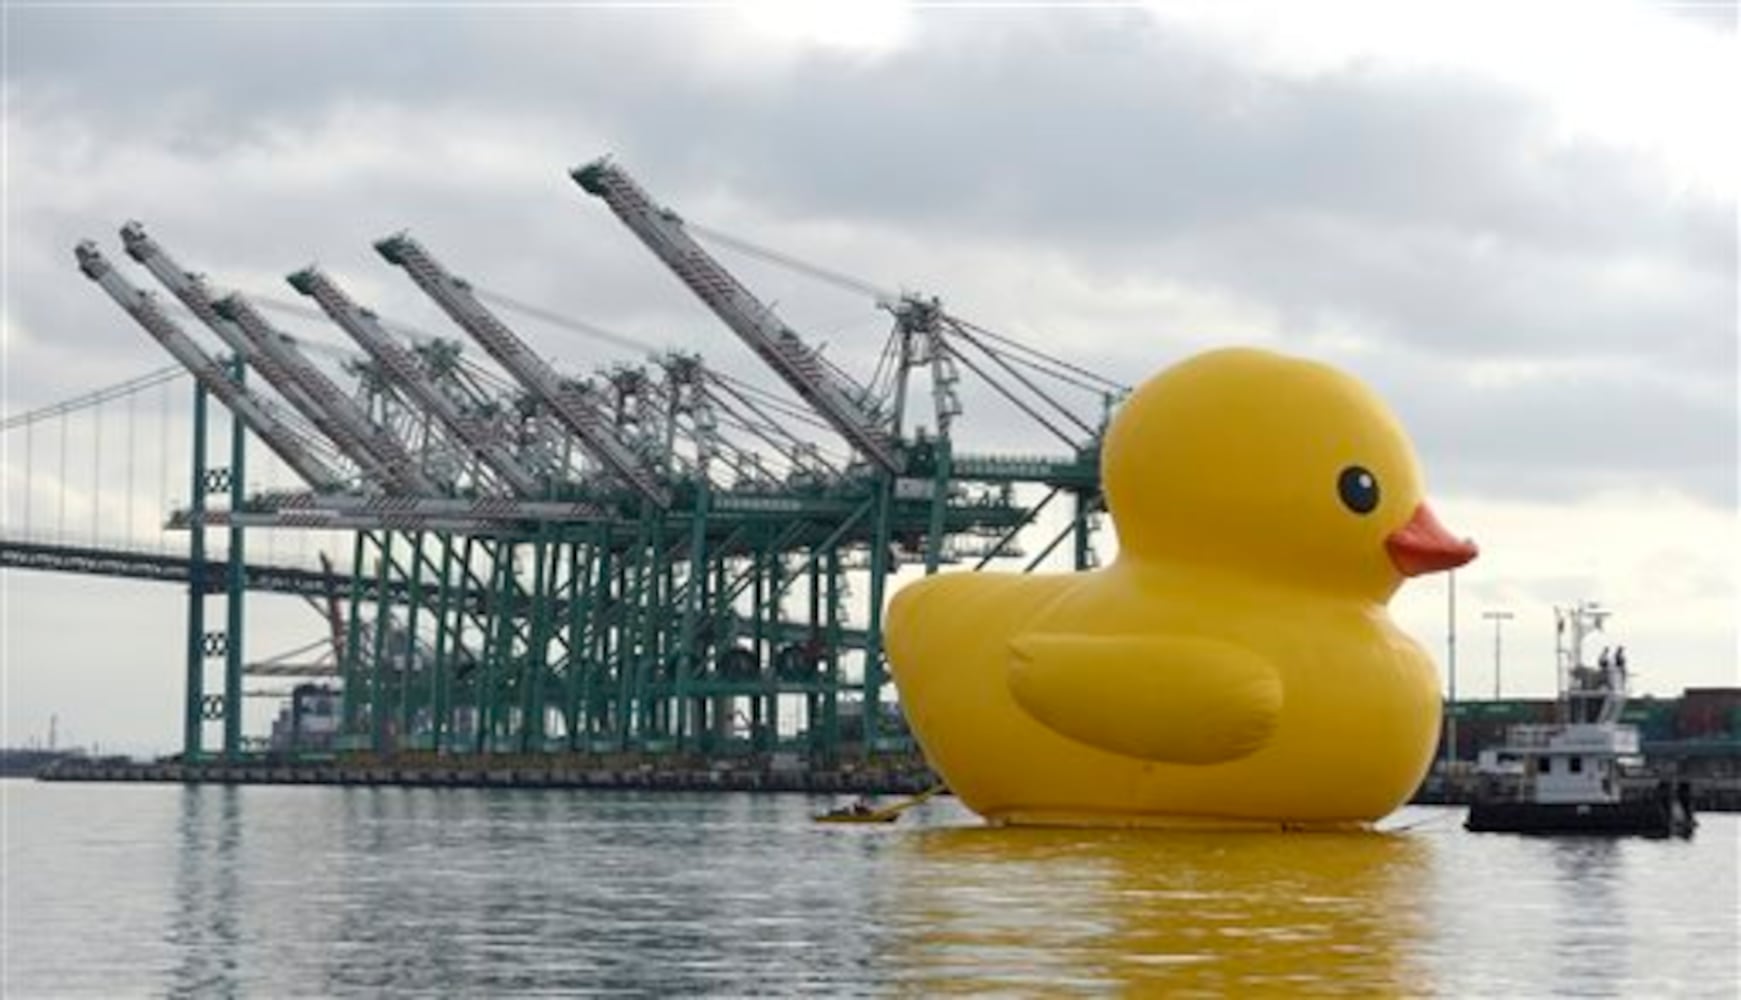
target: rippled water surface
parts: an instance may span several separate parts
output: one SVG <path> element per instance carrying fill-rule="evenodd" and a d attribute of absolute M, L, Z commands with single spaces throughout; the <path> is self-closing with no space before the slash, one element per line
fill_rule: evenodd
<path fill-rule="evenodd" d="M 949 799 L 926 804 L 892 827 L 823 827 L 807 820 L 828 802 L 804 797 L 473 790 L 48 785 L 0 782 L 5 808 L 4 996 L 507 994 L 932 994 L 950 991 L 1225 994 L 1738 996 L 1737 818 L 1709 815 L 1693 842 L 1538 839 L 1464 833 L 1459 810 L 1411 808 L 1389 819 L 1385 835 L 1234 835 L 985 829 Z"/>

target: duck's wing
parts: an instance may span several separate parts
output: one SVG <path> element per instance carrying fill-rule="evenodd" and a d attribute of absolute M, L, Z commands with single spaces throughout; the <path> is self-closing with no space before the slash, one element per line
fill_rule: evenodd
<path fill-rule="evenodd" d="M 1107 751 L 1148 760 L 1186 764 L 1213 764 L 1237 759 L 1260 749 L 1274 732 L 1283 702 L 1283 687 L 1278 672 L 1257 653 L 1229 643 L 1193 637 L 1110 636 L 1031 632 L 1012 641 L 1008 684 L 1016 701 L 1039 721 L 1067 737 Z"/>

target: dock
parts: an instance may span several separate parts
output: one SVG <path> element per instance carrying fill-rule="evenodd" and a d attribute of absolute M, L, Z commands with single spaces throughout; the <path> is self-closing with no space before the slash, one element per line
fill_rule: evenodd
<path fill-rule="evenodd" d="M 938 779 L 924 764 L 904 758 L 876 763 L 853 762 L 825 768 L 783 766 L 764 757 L 729 763 L 698 760 L 646 760 L 628 754 L 602 758 L 525 755 L 448 760 L 359 758 L 327 761 L 137 761 L 96 758 L 66 759 L 36 775 L 41 781 L 245 785 L 313 785 L 757 792 L 874 795 L 914 795 L 936 786 Z"/>
<path fill-rule="evenodd" d="M 796 765 L 766 754 L 725 760 L 696 756 L 634 755 L 488 755 L 451 758 L 413 754 L 390 760 L 360 753 L 328 760 L 213 760 L 189 763 L 170 759 L 146 762 L 119 758 L 67 757 L 35 775 L 38 780 L 54 782 L 166 783 L 234 785 L 305 785 L 626 790 L 708 792 L 764 792 L 869 795 L 916 795 L 940 781 L 917 755 L 839 762 L 831 766 Z M 1741 812 L 1741 777 L 1687 776 L 1694 807 L 1700 812 Z M 1469 806 L 1476 789 L 1474 774 L 1458 771 L 1447 781 L 1435 771 L 1409 800 L 1412 805 Z"/>

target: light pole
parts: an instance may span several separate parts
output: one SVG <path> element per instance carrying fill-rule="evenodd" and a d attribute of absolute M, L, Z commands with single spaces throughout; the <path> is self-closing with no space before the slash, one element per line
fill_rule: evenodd
<path fill-rule="evenodd" d="M 1444 764 L 1448 778 L 1451 764 L 1457 757 L 1456 694 L 1456 583 L 1455 570 L 1447 571 L 1448 593 L 1447 622 L 1447 658 L 1448 692 L 1445 716 L 1446 737 L 1444 751 Z"/>
<path fill-rule="evenodd" d="M 1514 614 L 1508 611 L 1487 611 L 1482 614 L 1483 619 L 1494 621 L 1494 697 L 1496 701 L 1501 698 L 1502 682 L 1502 633 L 1503 623 L 1514 618 Z"/>

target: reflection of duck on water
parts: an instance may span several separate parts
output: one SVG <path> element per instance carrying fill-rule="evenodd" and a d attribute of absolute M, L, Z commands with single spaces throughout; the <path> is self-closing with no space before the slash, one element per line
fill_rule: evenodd
<path fill-rule="evenodd" d="M 1427 995 L 1432 987 L 1416 963 L 1432 890 L 1430 844 L 1415 837 L 1358 832 L 1311 835 L 1255 834 L 1232 837 L 1204 832 L 980 828 L 920 830 L 899 838 L 880 897 L 890 908 L 876 920 L 893 931 L 880 967 L 900 970 L 897 992 L 1008 991 L 1195 993 L 1217 996 L 1296 995 L 1337 992 L 1359 995 Z"/>

